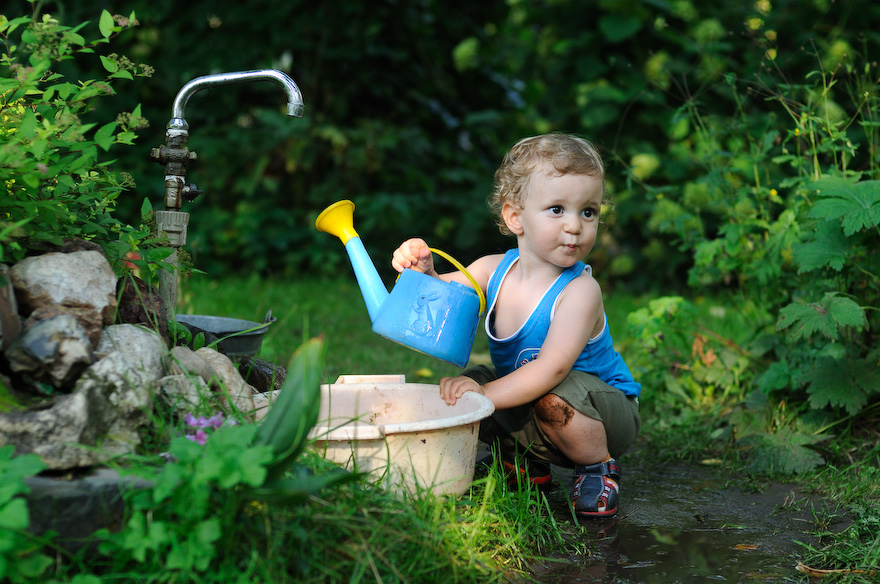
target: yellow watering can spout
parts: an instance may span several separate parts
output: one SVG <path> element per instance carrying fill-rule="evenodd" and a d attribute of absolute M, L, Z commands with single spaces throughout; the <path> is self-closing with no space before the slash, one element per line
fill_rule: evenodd
<path fill-rule="evenodd" d="M 327 207 L 317 218 L 315 224 L 318 230 L 338 237 L 345 246 L 352 237 L 359 237 L 353 226 L 353 217 L 354 205 L 352 201 L 348 200 L 341 200 Z"/>
<path fill-rule="evenodd" d="M 359 236 L 353 226 L 353 217 L 354 203 L 349 200 L 343 200 L 335 203 L 326 208 L 316 219 L 315 225 L 318 230 L 338 237 L 343 243 L 350 259 L 370 317 L 371 322 L 375 322 L 382 305 L 389 295 Z"/>

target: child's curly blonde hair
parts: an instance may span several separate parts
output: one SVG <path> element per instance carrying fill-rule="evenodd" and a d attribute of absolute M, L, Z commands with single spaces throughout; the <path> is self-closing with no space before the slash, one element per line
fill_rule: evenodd
<path fill-rule="evenodd" d="M 493 192 L 489 199 L 489 205 L 502 234 L 507 235 L 511 234 L 502 217 L 502 209 L 506 202 L 522 209 L 529 184 L 531 178 L 542 163 L 549 162 L 560 175 L 569 174 L 582 174 L 601 180 L 604 199 L 605 193 L 605 174 L 603 162 L 596 148 L 588 141 L 576 136 L 560 133 L 553 133 L 522 139 L 509 149 L 494 176 L 495 184 Z"/>

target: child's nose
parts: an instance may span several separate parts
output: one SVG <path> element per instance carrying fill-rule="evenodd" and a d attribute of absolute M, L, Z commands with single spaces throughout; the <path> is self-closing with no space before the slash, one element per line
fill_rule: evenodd
<path fill-rule="evenodd" d="M 580 233 L 581 229 L 581 224 L 579 218 L 569 215 L 571 216 L 566 217 L 564 224 L 564 228 L 567 233 L 576 234 Z"/>

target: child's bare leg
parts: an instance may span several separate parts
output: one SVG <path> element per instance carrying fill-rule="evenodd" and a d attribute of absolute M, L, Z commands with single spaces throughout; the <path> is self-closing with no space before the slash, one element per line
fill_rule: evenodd
<path fill-rule="evenodd" d="M 548 394 L 535 403 L 534 409 L 537 421 L 551 442 L 575 464 L 588 465 L 605 461 L 609 456 L 606 433 L 602 422 L 584 415 L 577 411 L 563 399 L 553 394 Z"/>
<path fill-rule="evenodd" d="M 620 466 L 609 454 L 606 432 L 602 423 L 576 411 L 563 399 L 553 394 L 548 394 L 537 402 L 534 407 L 537 420 L 549 439 L 574 463 L 571 502 L 575 514 L 585 517 L 608 517 L 617 514 L 619 493 Z"/>

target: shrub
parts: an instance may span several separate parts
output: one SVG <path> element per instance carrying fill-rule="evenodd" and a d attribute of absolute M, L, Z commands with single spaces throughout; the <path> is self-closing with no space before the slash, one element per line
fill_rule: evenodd
<path fill-rule="evenodd" d="M 137 24 L 133 12 L 129 17 L 113 16 L 104 10 L 98 23 L 98 39 L 87 39 L 88 22 L 75 27 L 64 26 L 49 14 L 25 16 L 10 20 L 0 15 L 0 35 L 5 49 L 0 59 L 0 179 L 7 193 L 0 202 L 0 262 L 15 262 L 31 251 L 44 250 L 68 238 L 79 238 L 100 244 L 117 272 L 122 268 L 124 255 L 155 243 L 146 227 L 125 225 L 112 216 L 119 194 L 135 187 L 130 174 L 114 170 L 106 155 L 118 145 L 133 145 L 138 131 L 148 126 L 138 106 L 130 112 L 120 112 L 114 120 L 103 122 L 91 119 L 95 101 L 114 97 L 116 83 L 151 76 L 151 68 L 114 53 L 99 53 L 116 36 Z M 105 77 L 83 80 L 64 74 L 70 63 L 84 60 L 99 63 Z M 143 260 L 160 260 L 169 251 L 141 249 Z"/>

